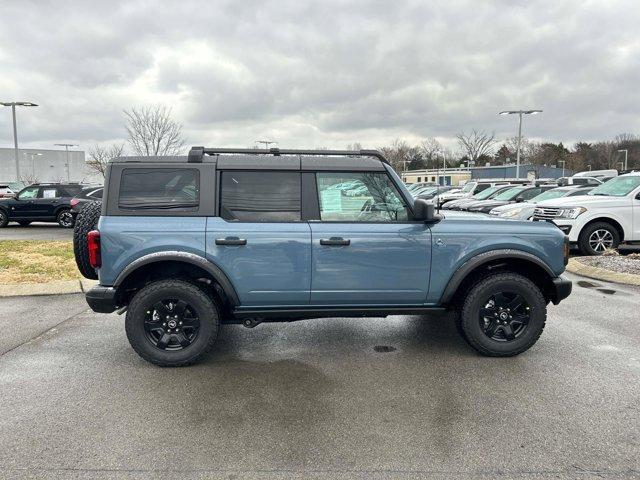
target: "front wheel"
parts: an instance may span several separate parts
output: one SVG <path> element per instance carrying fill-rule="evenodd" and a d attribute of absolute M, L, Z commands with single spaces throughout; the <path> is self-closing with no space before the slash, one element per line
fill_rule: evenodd
<path fill-rule="evenodd" d="M 5 227 L 9 222 L 9 218 L 7 212 L 2 209 L 0 209 L 0 228 Z"/>
<path fill-rule="evenodd" d="M 620 242 L 620 236 L 617 230 L 611 224 L 604 222 L 596 222 L 583 229 L 579 236 L 578 242 L 580 251 L 585 255 L 600 255 L 608 249 L 613 249 L 617 248 Z"/>
<path fill-rule="evenodd" d="M 537 285 L 524 276 L 513 273 L 497 273 L 481 280 L 470 289 L 463 303 L 459 320 L 459 329 L 468 344 L 482 355 L 500 357 L 519 355 L 536 343 L 544 328 L 546 320 L 546 301 Z"/>
<path fill-rule="evenodd" d="M 148 284 L 136 293 L 128 308 L 125 323 L 127 337 L 134 350 L 144 359 L 159 366 L 168 367 L 184 366 L 197 362 L 211 350 L 216 340 L 219 326 L 219 314 L 213 299 L 197 286 L 185 280 L 161 280 Z"/>
<path fill-rule="evenodd" d="M 73 227 L 74 223 L 74 219 L 72 214 L 69 209 L 64 209 L 59 211 L 56 219 L 58 224 L 63 228 L 69 228 Z"/>

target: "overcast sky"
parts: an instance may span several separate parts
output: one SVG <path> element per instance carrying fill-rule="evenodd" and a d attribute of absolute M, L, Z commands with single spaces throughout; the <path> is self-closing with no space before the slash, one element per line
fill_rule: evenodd
<path fill-rule="evenodd" d="M 640 1 L 582 1 L 574 0 L 482 1 L 478 0 L 414 1 L 179 1 L 0 1 L 0 101 L 26 100 L 41 104 L 36 108 L 21 108 L 18 114 L 19 138 L 23 146 L 50 148 L 53 143 L 72 142 L 87 150 L 93 143 L 123 142 L 126 136 L 122 110 L 134 106 L 164 104 L 171 106 L 177 120 L 183 123 L 187 143 L 214 146 L 250 146 L 257 138 L 277 141 L 281 147 L 342 147 L 357 141 L 370 148 L 384 145 L 399 137 L 413 142 L 430 135 L 446 141 L 460 131 L 476 128 L 495 132 L 499 138 L 516 135 L 516 117 L 497 117 L 498 110 L 517 108 L 541 108 L 544 114 L 525 119 L 525 136 L 568 142 L 610 138 L 621 132 L 640 132 Z M 10 108 L 0 109 L 0 146 L 12 146 Z"/>

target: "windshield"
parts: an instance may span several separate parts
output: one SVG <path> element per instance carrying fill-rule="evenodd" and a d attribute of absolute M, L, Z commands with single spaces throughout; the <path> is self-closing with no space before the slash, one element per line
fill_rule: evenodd
<path fill-rule="evenodd" d="M 515 187 L 506 190 L 492 198 L 495 200 L 510 200 L 525 189 L 525 187 Z"/>
<path fill-rule="evenodd" d="M 640 175 L 635 175 L 631 176 L 623 176 L 614 178 L 595 188 L 586 195 L 592 195 L 613 196 L 620 197 L 625 196 L 628 194 L 640 185 Z"/>
<path fill-rule="evenodd" d="M 477 184 L 474 182 L 470 182 L 472 183 L 468 183 L 462 188 L 462 192 L 464 193 L 467 193 L 473 191 Z"/>
<path fill-rule="evenodd" d="M 480 200 L 489 198 L 492 194 L 501 188 L 502 187 L 490 187 L 474 195 L 473 194 L 473 199 L 475 199 Z"/>
<path fill-rule="evenodd" d="M 531 199 L 530 202 L 537 202 L 550 199 L 558 198 L 566 195 L 572 190 L 555 189 L 551 189 L 536 196 Z"/>

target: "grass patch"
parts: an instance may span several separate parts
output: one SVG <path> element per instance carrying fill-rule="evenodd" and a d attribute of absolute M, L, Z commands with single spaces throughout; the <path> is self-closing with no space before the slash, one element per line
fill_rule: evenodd
<path fill-rule="evenodd" d="M 0 241 L 0 284 L 43 283 L 58 280 L 69 280 L 82 278 L 75 264 L 72 241 L 41 241 L 19 240 Z"/>

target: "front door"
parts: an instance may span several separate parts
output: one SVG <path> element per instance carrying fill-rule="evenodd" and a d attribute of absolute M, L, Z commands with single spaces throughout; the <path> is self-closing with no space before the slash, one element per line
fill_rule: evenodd
<path fill-rule="evenodd" d="M 39 190 L 38 185 L 25 188 L 19 192 L 17 200 L 11 204 L 12 211 L 11 216 L 19 218 L 24 218 L 37 217 L 39 205 L 35 204 L 38 198 Z"/>
<path fill-rule="evenodd" d="M 410 222 L 408 208 L 386 172 L 316 172 L 316 179 L 320 217 L 319 221 L 311 222 L 313 266 L 311 292 L 311 304 L 318 305 L 393 305 L 423 304 L 426 300 L 429 284 L 431 253 L 431 231 L 424 222 Z"/>
<path fill-rule="evenodd" d="M 220 215 L 207 219 L 206 248 L 207 258 L 219 266 L 226 274 L 235 287 L 242 306 L 264 306 L 309 305 L 311 275 L 311 236 L 309 224 L 301 219 L 301 171 L 273 171 L 227 170 L 221 172 L 219 197 Z"/>

